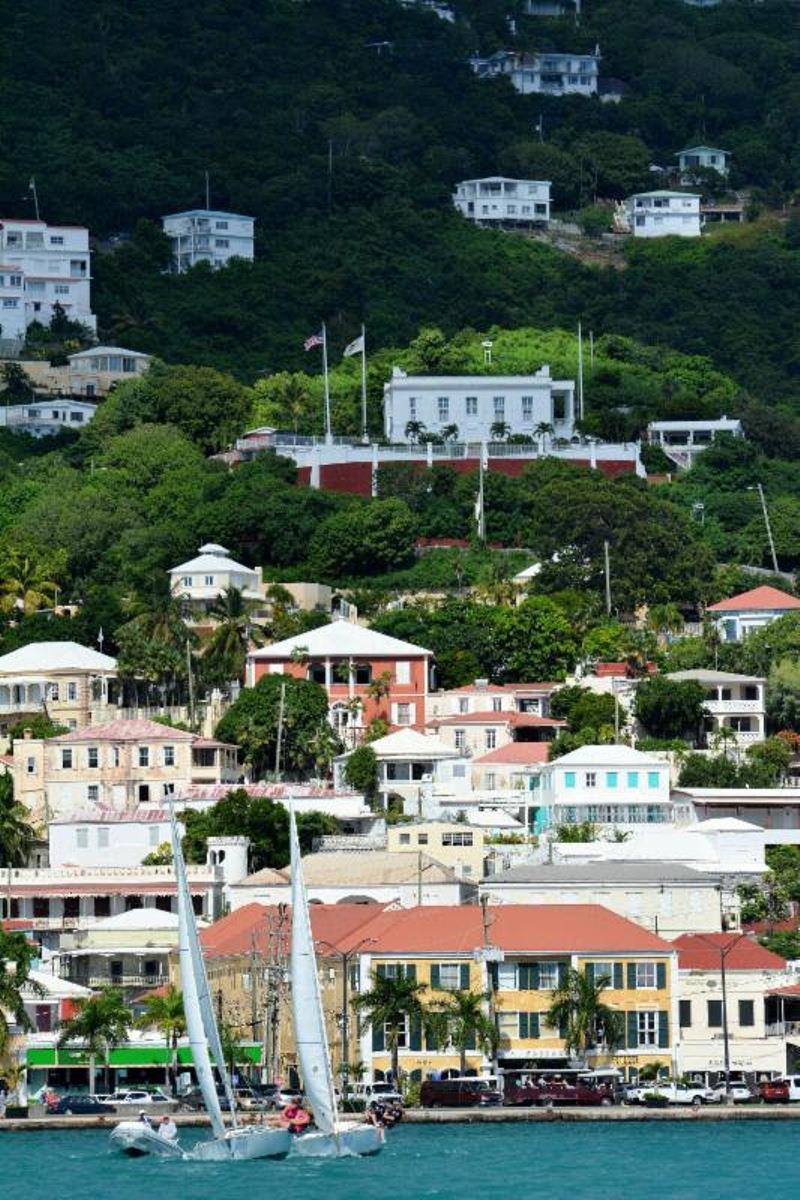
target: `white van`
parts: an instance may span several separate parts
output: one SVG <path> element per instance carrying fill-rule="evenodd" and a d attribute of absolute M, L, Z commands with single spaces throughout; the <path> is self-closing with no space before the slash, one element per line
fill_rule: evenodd
<path fill-rule="evenodd" d="M 789 1100 L 795 1102 L 800 1100 L 800 1074 L 786 1075 L 783 1077 L 785 1081 L 789 1086 Z"/>

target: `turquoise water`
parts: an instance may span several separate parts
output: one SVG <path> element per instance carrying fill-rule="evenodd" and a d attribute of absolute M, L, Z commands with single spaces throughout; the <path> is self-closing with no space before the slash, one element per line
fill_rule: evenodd
<path fill-rule="evenodd" d="M 0 1134 L 0 1197 L 4 1200 L 265 1200 L 393 1200 L 699 1200 L 796 1200 L 800 1183 L 800 1124 L 757 1121 L 707 1124 L 667 1123 L 612 1125 L 405 1126 L 391 1132 L 384 1153 L 372 1159 L 326 1161 L 293 1159 L 231 1164 L 197 1163 L 146 1158 L 128 1159 L 109 1151 L 107 1132 L 89 1131 Z"/>

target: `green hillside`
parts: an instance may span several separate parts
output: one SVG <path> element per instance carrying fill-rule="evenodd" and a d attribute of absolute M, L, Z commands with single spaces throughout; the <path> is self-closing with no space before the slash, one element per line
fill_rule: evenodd
<path fill-rule="evenodd" d="M 800 316 L 800 257 L 796 223 L 758 225 L 690 245 L 635 246 L 625 272 L 590 268 L 546 246 L 470 228 L 449 207 L 453 182 L 480 174 L 533 172 L 552 179 L 558 203 L 572 207 L 648 184 L 650 162 L 667 163 L 680 146 L 701 136 L 734 151 L 734 183 L 753 187 L 757 204 L 789 203 L 800 172 L 796 76 L 800 55 L 800 20 L 794 4 L 735 2 L 702 12 L 674 0 L 655 0 L 645 10 L 624 0 L 587 0 L 583 24 L 519 18 L 516 42 L 504 20 L 512 0 L 454 0 L 460 19 L 454 26 L 390 0 L 179 1 L 99 0 L 91 6 L 18 0 L 6 16 L 0 48 L 0 212 L 30 216 L 26 187 L 33 173 L 47 219 L 87 223 L 98 236 L 135 234 L 130 242 L 107 242 L 95 262 L 95 299 L 102 336 L 179 361 L 218 365 L 251 382 L 261 372 L 303 367 L 302 339 L 326 316 L 335 352 L 365 320 L 373 347 L 408 343 L 422 324 L 438 324 L 448 335 L 466 326 L 573 326 L 579 316 L 598 333 L 621 333 L 710 357 L 758 398 L 793 402 L 798 368 L 794 329 Z M 605 73 L 625 80 L 630 90 L 621 104 L 517 96 L 506 80 L 478 81 L 464 63 L 470 52 L 504 46 L 589 49 L 600 42 Z M 213 274 L 200 267 L 179 280 L 162 275 L 164 246 L 154 229 L 136 223 L 203 202 L 203 171 L 211 173 L 213 204 L 257 216 L 258 262 Z M 542 115 L 546 141 L 540 146 L 533 127 Z"/>

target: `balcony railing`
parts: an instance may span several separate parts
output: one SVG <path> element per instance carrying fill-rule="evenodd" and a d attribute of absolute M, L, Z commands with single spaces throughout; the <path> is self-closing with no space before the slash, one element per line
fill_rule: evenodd
<path fill-rule="evenodd" d="M 770 1037 L 779 1036 L 781 1037 L 786 1036 L 795 1037 L 800 1036 L 800 1021 L 783 1021 L 766 1025 L 766 1036 Z"/>
<path fill-rule="evenodd" d="M 761 700 L 753 699 L 738 699 L 734 698 L 725 700 L 707 698 L 704 702 L 704 706 L 709 713 L 718 714 L 760 713 L 764 711 L 764 705 Z"/>
<path fill-rule="evenodd" d="M 157 974 L 87 975 L 72 974 L 64 977 L 77 984 L 91 988 L 114 987 L 139 987 L 146 988 L 162 986 L 169 981 L 169 976 L 166 972 Z"/>

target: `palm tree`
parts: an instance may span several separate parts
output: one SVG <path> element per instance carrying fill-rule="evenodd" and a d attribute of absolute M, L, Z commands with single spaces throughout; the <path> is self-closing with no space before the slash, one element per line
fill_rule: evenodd
<path fill-rule="evenodd" d="M 490 428 L 490 435 L 493 441 L 502 441 L 507 438 L 511 431 L 510 425 L 503 421 L 495 421 Z"/>
<path fill-rule="evenodd" d="M 726 760 L 729 756 L 729 747 L 731 744 L 735 746 L 737 741 L 737 732 L 730 726 L 721 724 L 713 734 L 712 739 L 715 749 L 722 749 L 722 754 Z"/>
<path fill-rule="evenodd" d="M 555 432 L 553 425 L 549 422 L 541 421 L 536 427 L 534 431 L 535 436 L 539 439 L 540 447 L 543 454 L 547 443 L 547 438 Z"/>
<path fill-rule="evenodd" d="M 112 1046 L 127 1043 L 133 1019 L 132 1014 L 126 1006 L 120 991 L 106 986 L 100 993 L 84 1000 L 78 1001 L 75 1015 L 61 1023 L 57 1044 L 60 1048 L 76 1042 L 82 1042 L 89 1057 L 89 1092 L 95 1093 L 96 1065 L 98 1056 L 102 1056 L 104 1061 L 105 1090 L 109 1091 L 110 1053 Z"/>
<path fill-rule="evenodd" d="M 29 854 L 36 836 L 35 831 L 29 822 L 29 813 L 26 807 L 14 801 L 13 780 L 10 775 L 2 775 L 0 779 L 0 866 L 24 866 L 28 859 Z"/>
<path fill-rule="evenodd" d="M 452 991 L 448 998 L 449 1003 L 443 1006 L 441 1011 L 447 1041 L 460 1052 L 460 1075 L 465 1076 L 467 1069 L 467 1050 L 478 1048 L 484 1054 L 494 1052 L 499 1039 L 497 1027 L 484 1010 L 483 1005 L 489 999 L 489 995 L 465 990 Z"/>
<path fill-rule="evenodd" d="M 406 423 L 405 430 L 405 436 L 408 441 L 413 442 L 418 442 L 425 431 L 426 427 L 424 423 L 416 420 L 411 420 Z"/>
<path fill-rule="evenodd" d="M 441 429 L 441 437 L 445 442 L 450 441 L 457 441 L 459 433 L 459 428 L 457 424 L 452 423 L 445 426 Z"/>
<path fill-rule="evenodd" d="M 22 934 L 6 932 L 0 925 L 0 1052 L 4 1051 L 8 1042 L 10 1018 L 20 1029 L 29 1030 L 32 1026 L 24 1006 L 23 990 L 38 992 L 42 990 L 28 978 L 37 951 Z"/>
<path fill-rule="evenodd" d="M 170 1049 L 170 1053 L 165 1072 L 165 1081 L 175 1094 L 176 1088 L 178 1041 L 186 1028 L 182 993 L 171 983 L 165 990 L 151 993 L 144 1000 L 142 1014 L 135 1023 L 141 1028 L 155 1028 L 163 1035 Z"/>
<path fill-rule="evenodd" d="M 253 601 L 248 600 L 241 589 L 229 585 L 210 605 L 208 615 L 216 623 L 216 627 L 203 652 L 203 660 L 215 682 L 224 684 L 236 679 L 243 680 L 248 650 L 251 642 L 257 645 L 263 644 L 264 639 L 262 631 L 252 624 Z"/>
<path fill-rule="evenodd" d="M 612 1049 L 621 1044 L 624 1035 L 622 1014 L 605 1003 L 601 997 L 612 981 L 608 975 L 594 979 L 582 971 L 570 967 L 566 972 L 563 980 L 553 993 L 551 1005 L 546 1015 L 547 1022 L 551 1027 L 564 1030 L 565 1047 L 577 1055 L 583 1055 L 592 1047 L 600 1043 Z"/>
<path fill-rule="evenodd" d="M 399 1039 L 408 1022 L 436 1028 L 436 1015 L 425 1008 L 421 996 L 428 986 L 410 977 L 389 978 L 375 974 L 372 989 L 355 997 L 353 1003 L 357 1011 L 361 1014 L 366 1025 L 385 1030 L 387 1043 L 390 1052 L 392 1077 L 395 1082 L 399 1081 Z"/>
<path fill-rule="evenodd" d="M 37 562 L 26 554 L 11 550 L 7 554 L 0 569 L 0 608 L 7 613 L 17 612 L 27 617 L 40 609 L 54 606 L 57 587 L 56 582 L 49 578 L 49 572 L 43 564 Z"/>

